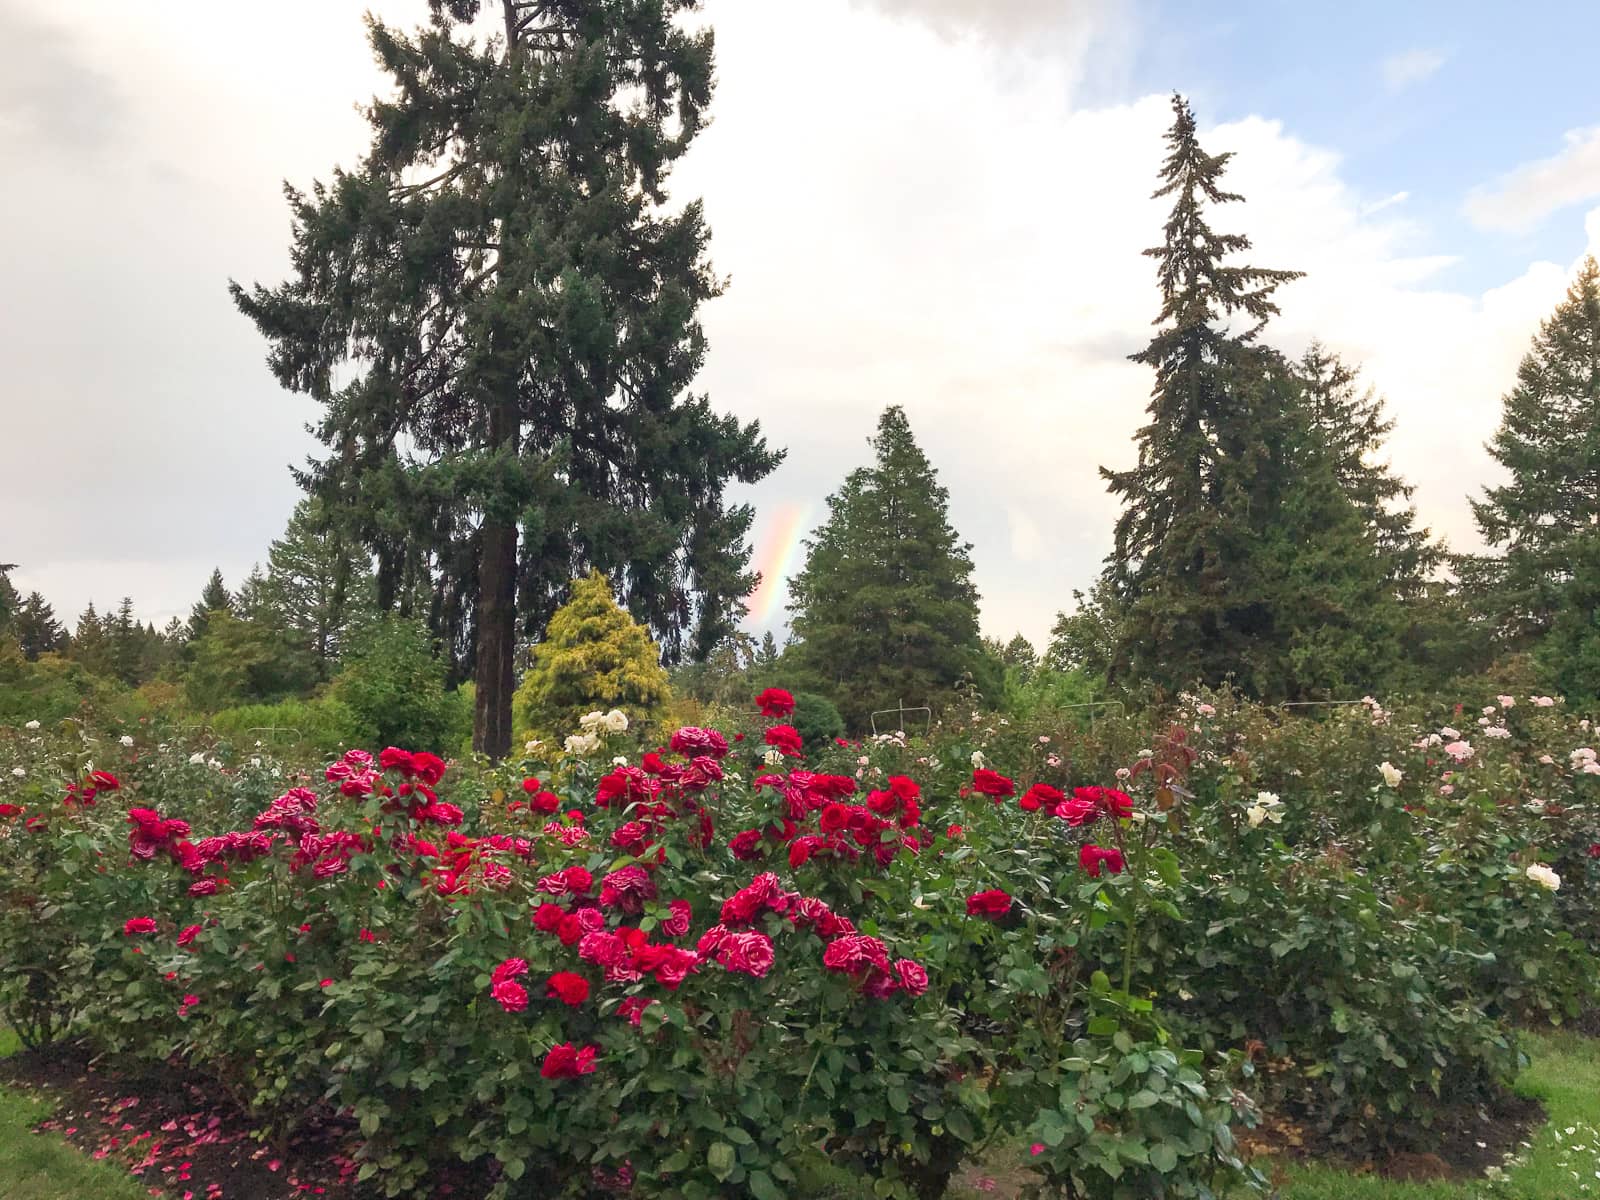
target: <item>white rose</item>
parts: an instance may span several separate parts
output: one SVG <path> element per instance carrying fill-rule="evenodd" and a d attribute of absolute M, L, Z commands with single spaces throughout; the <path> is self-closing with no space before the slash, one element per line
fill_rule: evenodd
<path fill-rule="evenodd" d="M 1560 876 L 1548 866 L 1543 864 L 1532 864 L 1526 870 L 1526 877 L 1547 890 L 1554 891 L 1558 890 L 1561 883 Z"/>
<path fill-rule="evenodd" d="M 971 757 L 971 765 L 974 770 L 986 769 L 987 765 L 987 761 L 982 751 L 973 751 Z"/>
<path fill-rule="evenodd" d="M 578 733 L 569 736 L 565 739 L 564 746 L 567 754 L 579 757 L 584 757 L 594 752 L 599 747 L 599 738 L 591 733 Z"/>
<path fill-rule="evenodd" d="M 1439 732 L 1442 737 L 1447 739 L 1454 740 L 1460 737 L 1459 731 L 1451 727 L 1441 727 Z"/>
<path fill-rule="evenodd" d="M 13 767 L 12 775 L 17 778 L 25 778 L 27 774 L 26 770 L 21 766 Z"/>
<path fill-rule="evenodd" d="M 1278 794 L 1268 791 L 1263 790 L 1258 792 L 1256 799 L 1256 803 L 1261 806 L 1269 808 L 1279 805 L 1281 802 Z"/>
<path fill-rule="evenodd" d="M 130 735 L 124 734 L 119 739 L 119 744 L 125 748 L 131 748 L 134 744 L 134 738 Z"/>
<path fill-rule="evenodd" d="M 40 722 L 35 719 L 27 722 L 24 728 L 30 731 L 38 730 L 40 727 Z"/>
<path fill-rule="evenodd" d="M 525 753 L 532 754 L 542 746 L 542 742 L 538 739 L 528 739 L 525 743 Z"/>
<path fill-rule="evenodd" d="M 596 710 L 583 715 L 579 720 L 580 728 L 585 731 L 592 730 L 603 725 L 605 721 L 605 714 Z"/>
<path fill-rule="evenodd" d="M 622 756 L 616 756 L 611 760 L 613 766 L 620 767 L 628 765 L 628 761 L 626 757 Z"/>
<path fill-rule="evenodd" d="M 1387 786 L 1391 788 L 1398 788 L 1403 778 L 1403 772 L 1388 761 L 1384 761 L 1378 768 Z"/>
<path fill-rule="evenodd" d="M 768 749 L 764 755 L 764 761 L 767 766 L 775 769 L 783 765 L 783 756 L 781 751 L 775 747 Z M 858 769 L 858 777 L 861 775 Z"/>
<path fill-rule="evenodd" d="M 621 710 L 613 708 L 604 717 L 604 728 L 611 733 L 618 734 L 626 732 L 629 727 L 629 719 Z"/>
<path fill-rule="evenodd" d="M 190 755 L 188 761 L 192 765 L 202 765 L 205 761 L 205 755 L 201 752 L 196 751 Z"/>

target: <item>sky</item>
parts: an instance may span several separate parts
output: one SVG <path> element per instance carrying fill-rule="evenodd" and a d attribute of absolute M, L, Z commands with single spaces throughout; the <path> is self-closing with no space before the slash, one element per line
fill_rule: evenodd
<path fill-rule="evenodd" d="M 1586 2 L 1238 2 L 1223 7 L 1137 0 L 706 0 L 719 60 L 712 121 L 671 180 L 675 200 L 703 197 L 726 293 L 703 310 L 711 351 L 697 387 L 789 451 L 783 466 L 739 497 L 755 505 L 754 562 L 768 574 L 747 622 L 755 632 L 783 625 L 784 582 L 838 482 L 870 456 L 866 441 L 883 406 L 900 403 L 949 492 L 952 523 L 971 545 L 986 634 L 1045 642 L 1053 619 L 1100 570 L 1117 510 L 1097 469 L 1130 465 L 1151 377 L 1125 358 L 1148 339 L 1157 304 L 1152 265 L 1139 251 L 1158 240 L 1164 205 L 1151 199 L 1174 89 L 1191 97 L 1207 149 L 1234 151 L 1226 182 L 1247 200 L 1214 214 L 1216 228 L 1249 233 L 1255 265 L 1301 270 L 1265 340 L 1292 354 L 1317 338 L 1358 365 L 1397 419 L 1388 458 L 1415 486 L 1421 520 L 1458 550 L 1478 545 L 1466 498 L 1498 477 L 1485 449 L 1519 360 L 1586 252 L 1600 252 L 1600 111 L 1591 84 L 1600 7 Z M 214 565 L 237 583 L 281 530 L 298 496 L 288 468 L 315 452 L 314 403 L 280 390 L 265 366 L 265 343 L 227 297 L 227 280 L 279 282 L 289 269 L 284 180 L 302 187 L 359 158 L 367 142 L 357 104 L 385 88 L 365 43 L 360 2 L 288 0 L 248 7 L 179 0 L 150 5 L 0 0 L 0 156 L 12 164 L 0 202 L 0 555 L 21 590 L 39 589 L 64 617 L 132 595 L 136 613 L 157 623 L 189 610 Z M 371 10 L 396 25 L 421 19 L 424 0 L 376 0 Z"/>

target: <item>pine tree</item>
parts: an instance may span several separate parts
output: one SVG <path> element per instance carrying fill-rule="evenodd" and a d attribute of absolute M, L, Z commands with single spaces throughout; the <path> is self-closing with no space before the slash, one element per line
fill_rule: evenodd
<path fill-rule="evenodd" d="M 1600 696 L 1600 532 L 1595 525 L 1600 508 L 1600 267 L 1592 256 L 1586 260 L 1562 302 L 1541 326 L 1518 370 L 1516 386 L 1504 396 L 1502 420 L 1487 450 L 1510 473 L 1506 484 L 1489 488 L 1472 505 L 1482 537 L 1499 554 L 1460 561 L 1460 571 L 1507 650 L 1538 649 L 1561 688 L 1571 696 Z"/>
<path fill-rule="evenodd" d="M 1277 397 L 1263 381 L 1276 372 L 1272 355 L 1252 343 L 1276 310 L 1271 294 L 1299 273 L 1228 264 L 1225 259 L 1250 247 L 1248 237 L 1213 231 L 1204 208 L 1243 199 L 1220 186 L 1230 154 L 1208 155 L 1198 144 L 1194 114 L 1182 97 L 1174 95 L 1168 154 L 1155 196 L 1174 199 L 1162 244 L 1144 252 L 1155 259 L 1162 304 L 1151 343 L 1131 359 L 1156 371 L 1147 424 L 1137 433 L 1138 463 L 1131 471 L 1101 470 L 1112 492 L 1123 499 L 1110 568 L 1122 611 L 1113 677 L 1129 667 L 1138 675 L 1177 687 L 1198 679 L 1215 683 L 1237 667 L 1247 643 L 1268 620 L 1248 560 L 1254 541 L 1250 521 L 1272 476 L 1264 426 Z M 1235 333 L 1226 322 L 1240 316 L 1251 324 Z"/>
<path fill-rule="evenodd" d="M 326 679 L 350 632 L 352 622 L 371 612 L 373 602 L 371 562 L 369 556 L 350 540 L 315 497 L 304 499 L 296 507 L 282 536 L 271 544 L 264 592 L 267 601 L 284 626 L 300 635 L 318 665 L 319 673 Z"/>
<path fill-rule="evenodd" d="M 143 628 L 134 617 L 132 597 L 124 597 L 114 617 L 109 618 L 107 624 L 108 654 L 113 674 L 128 687 L 137 687 L 144 679 L 144 668 L 148 650 Z"/>
<path fill-rule="evenodd" d="M 60 653 L 66 649 L 69 639 L 66 630 L 55 618 L 52 608 L 37 591 L 33 591 L 24 600 L 12 624 L 12 630 L 26 659 L 34 662 L 44 653 Z"/>
<path fill-rule="evenodd" d="M 79 618 L 72 638 L 69 653 L 70 658 L 92 674 L 110 676 L 115 673 L 115 665 L 107 623 L 97 612 L 92 600 Z"/>
<path fill-rule="evenodd" d="M 1313 343 L 1296 365 L 1313 441 L 1329 457 L 1336 479 L 1348 499 L 1357 506 L 1386 565 L 1387 575 L 1399 595 L 1409 599 L 1420 595 L 1445 556 L 1442 548 L 1431 540 L 1428 529 L 1416 527 L 1416 509 L 1407 503 L 1415 489 L 1376 459 L 1395 423 L 1386 414 L 1383 400 L 1371 389 L 1358 391 L 1357 372 L 1319 344 Z"/>
<path fill-rule="evenodd" d="M 558 735 L 577 731 L 579 718 L 591 711 L 619 708 L 636 724 L 652 721 L 669 698 L 668 677 L 660 662 L 660 653 L 646 629 L 615 602 L 605 578 L 596 570 L 573 584 L 569 601 L 557 610 L 535 652 L 535 661 L 516 694 L 516 707 L 520 728 Z"/>
<path fill-rule="evenodd" d="M 16 564 L 0 563 L 0 633 L 13 632 L 13 624 L 22 607 L 23 600 L 8 576 L 11 569 L 15 569 Z"/>
<path fill-rule="evenodd" d="M 883 412 L 872 440 L 875 464 L 852 471 L 828 501 L 829 517 L 806 541 L 807 563 L 791 582 L 789 611 L 795 640 L 785 651 L 785 663 L 805 685 L 832 700 L 853 729 L 865 728 L 870 712 L 899 704 L 936 706 L 949 701 L 963 677 L 983 670 L 969 545 L 961 542 L 948 520 L 948 493 L 916 443 L 902 408 L 894 405 Z"/>
<path fill-rule="evenodd" d="M 708 235 L 699 203 L 667 209 L 664 179 L 700 129 L 712 86 L 712 37 L 678 24 L 697 0 L 503 0 L 500 34 L 475 36 L 482 0 L 431 0 L 432 22 L 410 37 L 371 20 L 370 42 L 398 92 L 371 105 L 372 146 L 358 168 L 305 196 L 291 190 L 296 277 L 276 290 L 232 288 L 236 302 L 274 345 L 269 360 L 280 381 L 327 406 L 317 431 L 329 453 L 300 478 L 376 556 L 378 608 L 407 610 L 427 595 L 429 625 L 455 656 L 473 658 L 477 693 L 474 746 L 498 758 L 509 751 L 518 616 L 530 634 L 546 624 L 576 573 L 601 568 L 660 639 L 669 660 L 706 653 L 734 626 L 751 585 L 746 538 L 752 511 L 725 502 L 726 482 L 759 480 L 778 462 L 754 426 L 714 414 L 705 398 L 682 398 L 706 352 L 697 307 L 721 289 L 706 260 Z"/>
<path fill-rule="evenodd" d="M 233 599 L 226 587 L 219 568 L 214 568 L 198 602 L 192 608 L 187 628 L 189 643 L 196 643 L 206 632 L 210 614 L 216 611 L 232 611 Z"/>

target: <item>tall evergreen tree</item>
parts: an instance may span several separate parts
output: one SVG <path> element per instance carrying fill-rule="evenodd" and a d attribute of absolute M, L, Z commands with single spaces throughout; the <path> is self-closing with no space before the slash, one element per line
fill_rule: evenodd
<path fill-rule="evenodd" d="M 66 648 L 69 640 L 66 630 L 55 618 L 52 608 L 39 592 L 33 591 L 24 600 L 12 624 L 12 630 L 25 657 L 30 661 L 36 661 L 42 653 L 61 653 Z"/>
<path fill-rule="evenodd" d="M 1504 396 L 1502 420 L 1487 450 L 1510 475 L 1506 483 L 1488 489 L 1472 505 L 1482 537 L 1498 554 L 1460 561 L 1460 570 L 1504 646 L 1512 650 L 1540 649 L 1559 685 L 1572 696 L 1600 696 L 1600 529 L 1595 525 L 1600 508 L 1600 265 L 1590 256 L 1550 318 L 1543 322 L 1518 370 L 1516 386 Z"/>
<path fill-rule="evenodd" d="M 1417 527 L 1415 506 L 1408 504 L 1414 489 L 1377 458 L 1395 422 L 1386 415 L 1384 401 L 1373 389 L 1359 390 L 1356 371 L 1334 354 L 1315 342 L 1296 365 L 1312 441 L 1319 454 L 1326 455 L 1343 494 L 1359 509 L 1396 592 L 1408 599 L 1420 596 L 1444 557 L 1443 548 L 1432 540 L 1427 529 Z"/>
<path fill-rule="evenodd" d="M 371 557 L 349 539 L 314 496 L 298 503 L 282 536 L 270 545 L 265 596 L 281 621 L 303 638 L 325 679 L 331 672 L 331 667 L 348 637 L 352 622 L 373 609 Z"/>
<path fill-rule="evenodd" d="M 305 196 L 293 191 L 295 279 L 276 289 L 233 287 L 236 302 L 274 345 L 269 360 L 280 381 L 327 406 L 317 431 L 329 453 L 300 477 L 376 556 L 379 607 L 404 609 L 422 588 L 433 592 L 427 615 L 436 636 L 476 663 L 475 747 L 498 757 L 509 751 L 517 628 L 538 632 L 584 567 L 599 567 L 656 635 L 668 659 L 707 652 L 734 624 L 750 586 L 747 507 L 725 502 L 726 482 L 758 480 L 778 462 L 754 426 L 714 414 L 705 398 L 682 398 L 705 354 L 697 307 L 721 288 L 706 259 L 708 235 L 699 203 L 667 210 L 664 178 L 700 129 L 712 86 L 712 38 L 678 23 L 697 0 L 503 0 L 501 30 L 480 39 L 470 25 L 489 6 L 478 0 L 431 0 L 432 22 L 410 37 L 371 20 L 371 46 L 398 90 L 369 107 L 373 144 L 358 168 Z"/>
<path fill-rule="evenodd" d="M 91 600 L 79 618 L 71 642 L 69 656 L 86 670 L 94 674 L 109 676 L 115 674 L 115 664 L 106 620 L 99 615 Z"/>
<path fill-rule="evenodd" d="M 219 567 L 214 569 L 198 601 L 192 608 L 187 628 L 188 642 L 194 644 L 206 633 L 210 614 L 216 611 L 232 611 L 233 599 L 226 587 Z"/>
<path fill-rule="evenodd" d="M 11 631 L 14 622 L 22 607 L 22 598 L 9 578 L 9 571 L 16 568 L 16 564 L 0 563 L 0 633 Z"/>
<path fill-rule="evenodd" d="M 898 705 L 935 705 L 948 700 L 963 677 L 983 669 L 969 544 L 961 542 L 948 520 L 948 493 L 915 441 L 903 410 L 893 405 L 881 415 L 872 445 L 876 462 L 851 472 L 828 501 L 829 516 L 806 542 L 807 560 L 791 583 L 789 609 L 795 642 L 785 650 L 785 667 L 833 701 L 854 729 L 864 728 L 870 711 Z"/>
<path fill-rule="evenodd" d="M 1272 356 L 1253 343 L 1276 307 L 1271 294 L 1299 273 L 1230 264 L 1227 259 L 1251 246 L 1244 235 L 1217 233 L 1207 221 L 1206 208 L 1243 199 L 1220 185 L 1230 154 L 1207 154 L 1198 143 L 1194 114 L 1183 97 L 1174 95 L 1168 152 L 1155 196 L 1173 198 L 1162 244 L 1144 252 L 1155 259 L 1162 304 L 1151 343 L 1131 359 L 1156 371 L 1147 424 L 1137 432 L 1138 462 L 1130 471 L 1101 470 L 1112 492 L 1123 500 L 1109 570 L 1123 611 L 1112 675 L 1129 670 L 1178 687 L 1197 678 L 1213 682 L 1236 668 L 1248 640 L 1260 633 L 1265 619 L 1258 583 L 1251 578 L 1252 514 L 1259 512 L 1259 493 L 1273 481 L 1266 419 L 1282 399 L 1262 382 L 1279 372 Z M 1236 331 L 1228 323 L 1242 317 L 1247 327 Z"/>

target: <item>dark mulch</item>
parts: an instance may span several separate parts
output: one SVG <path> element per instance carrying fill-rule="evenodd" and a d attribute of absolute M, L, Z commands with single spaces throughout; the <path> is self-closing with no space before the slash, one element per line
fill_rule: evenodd
<path fill-rule="evenodd" d="M 1396 1151 L 1383 1157 L 1358 1159 L 1320 1135 L 1280 1116 L 1268 1114 L 1256 1129 L 1241 1132 L 1240 1141 L 1257 1157 L 1311 1161 L 1337 1166 L 1352 1172 L 1406 1180 L 1468 1180 L 1482 1177 L 1488 1168 L 1503 1165 L 1545 1120 L 1545 1110 L 1539 1101 L 1507 1092 L 1493 1104 L 1459 1109 L 1451 1119 L 1441 1122 L 1427 1151 Z"/>
<path fill-rule="evenodd" d="M 254 1123 L 218 1086 L 181 1070 L 148 1064 L 93 1062 L 81 1047 L 60 1043 L 0 1059 L 0 1082 L 43 1096 L 57 1107 L 39 1129 L 59 1134 L 91 1157 L 121 1163 L 154 1194 L 173 1200 L 296 1200 L 307 1195 L 353 1198 L 356 1165 L 347 1155 L 351 1130 L 339 1121 L 308 1122 L 306 1131 L 290 1135 L 283 1144 L 270 1146 L 257 1138 Z"/>

